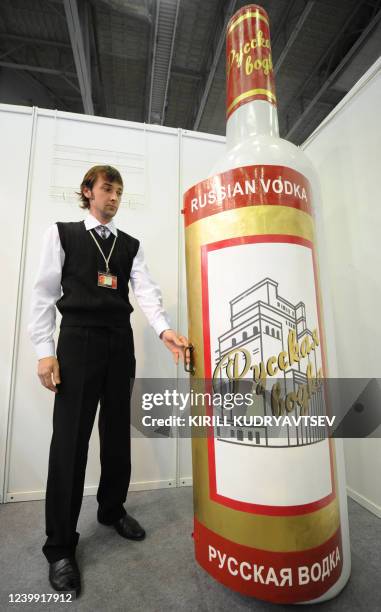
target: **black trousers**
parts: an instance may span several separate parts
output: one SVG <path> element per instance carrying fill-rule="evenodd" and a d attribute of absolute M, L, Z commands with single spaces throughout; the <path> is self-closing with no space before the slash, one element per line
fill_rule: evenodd
<path fill-rule="evenodd" d="M 122 328 L 92 327 L 61 327 L 57 348 L 57 356 L 60 367 L 61 383 L 55 398 L 53 418 L 53 431 L 50 449 L 46 499 L 46 531 L 47 539 L 42 549 L 48 561 L 53 562 L 74 554 L 79 537 L 76 528 L 82 502 L 89 441 L 93 426 L 98 403 L 100 407 L 98 423 L 100 443 L 101 476 L 97 493 L 98 509 L 98 520 L 109 525 L 122 517 L 126 512 L 123 505 L 126 499 L 131 473 L 130 444 L 130 399 L 131 383 L 135 375 L 135 363 L 132 327 Z"/>

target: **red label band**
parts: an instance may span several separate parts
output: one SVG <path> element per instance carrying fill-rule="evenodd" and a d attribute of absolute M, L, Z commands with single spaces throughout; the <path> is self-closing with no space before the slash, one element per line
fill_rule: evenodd
<path fill-rule="evenodd" d="M 342 572 L 343 558 L 340 529 L 328 540 L 319 546 L 302 551 L 284 552 L 274 552 L 242 545 L 231 541 L 206 528 L 194 517 L 194 536 L 196 561 L 215 579 L 231 589 L 245 595 L 277 603 L 289 603 L 306 602 L 321 596 L 336 583 Z"/>
<path fill-rule="evenodd" d="M 262 7 L 255 5 L 248 5 L 236 13 L 230 21 L 227 27 L 226 47 L 227 109 L 227 119 L 234 110 L 246 103 L 256 99 L 265 100 L 276 105 L 275 87 L 270 42 L 269 20 L 267 14 Z"/>
<path fill-rule="evenodd" d="M 185 227 L 205 217 L 229 210 L 249 206 L 269 205 L 293 207 L 312 215 L 312 203 L 311 188 L 308 180 L 300 173 L 288 167 L 271 165 L 253 165 L 234 169 L 218 174 L 203 181 L 190 188 L 184 195 L 184 203 Z"/>

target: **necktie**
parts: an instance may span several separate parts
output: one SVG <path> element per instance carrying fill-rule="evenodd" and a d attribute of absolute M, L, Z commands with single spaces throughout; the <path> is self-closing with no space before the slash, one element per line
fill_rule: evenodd
<path fill-rule="evenodd" d="M 100 227 L 100 234 L 102 239 L 106 239 L 107 237 L 107 233 L 106 229 L 102 224 Z"/>

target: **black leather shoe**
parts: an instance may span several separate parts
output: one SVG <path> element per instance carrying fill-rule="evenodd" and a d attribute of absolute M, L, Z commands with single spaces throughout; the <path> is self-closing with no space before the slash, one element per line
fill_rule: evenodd
<path fill-rule="evenodd" d="M 63 592 L 75 592 L 76 597 L 78 597 L 81 589 L 80 574 L 77 564 L 74 557 L 60 559 L 54 563 L 50 563 L 49 574 L 49 580 L 51 585 L 56 591 Z"/>
<path fill-rule="evenodd" d="M 140 525 L 134 518 L 126 513 L 123 517 L 113 524 L 116 530 L 122 537 L 133 540 L 143 540 L 146 534 L 144 529 Z"/>

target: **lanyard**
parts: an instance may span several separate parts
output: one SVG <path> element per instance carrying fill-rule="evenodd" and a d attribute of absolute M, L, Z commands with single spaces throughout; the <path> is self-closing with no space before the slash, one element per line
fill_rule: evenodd
<path fill-rule="evenodd" d="M 90 229 L 90 233 L 92 237 L 96 244 L 96 245 L 100 252 L 106 264 L 106 273 L 109 273 L 109 266 L 108 264 L 112 254 L 115 244 L 117 237 L 118 236 L 115 236 L 110 252 L 107 258 L 107 260 L 98 242 L 93 234 L 91 230 Z"/>

